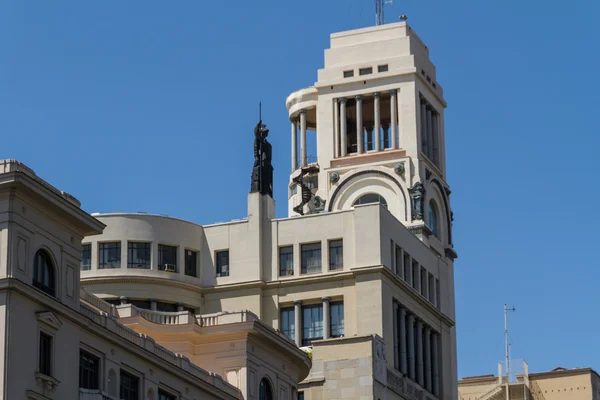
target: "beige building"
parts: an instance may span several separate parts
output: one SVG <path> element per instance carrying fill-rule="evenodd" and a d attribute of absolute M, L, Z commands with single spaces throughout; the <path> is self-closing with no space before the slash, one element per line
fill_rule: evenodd
<path fill-rule="evenodd" d="M 528 373 L 525 367 L 525 373 L 517 375 L 516 382 L 507 383 L 506 375 L 501 378 L 493 375 L 474 376 L 461 379 L 458 383 L 459 400 L 595 400 L 600 399 L 600 377 L 597 372 L 589 368 L 577 368 L 571 369 L 557 368 L 549 372 L 535 373 Z"/>
<path fill-rule="evenodd" d="M 249 193 L 247 218 L 207 226 L 164 216 L 139 213 L 92 214 L 106 226 L 102 234 L 84 237 L 80 279 L 86 290 L 125 311 L 128 306 L 157 313 L 193 313 L 197 315 L 218 315 L 224 311 L 246 310 L 287 337 L 290 342 L 312 354 L 312 369 L 298 387 L 298 399 L 407 399 L 422 400 L 457 399 L 455 316 L 452 221 L 446 171 L 443 116 L 446 103 L 426 46 L 405 22 L 331 34 L 331 47 L 325 51 L 325 64 L 314 85 L 291 94 L 286 101 L 291 123 L 291 167 L 287 218 L 275 218 L 275 201 L 267 194 Z M 203 326 L 168 327 L 133 313 L 122 321 L 133 330 L 156 337 L 159 343 L 197 362 L 195 336 Z M 316 153 L 310 155 L 306 136 L 316 135 Z M 219 371 L 232 383 L 240 381 L 223 366 Z"/>

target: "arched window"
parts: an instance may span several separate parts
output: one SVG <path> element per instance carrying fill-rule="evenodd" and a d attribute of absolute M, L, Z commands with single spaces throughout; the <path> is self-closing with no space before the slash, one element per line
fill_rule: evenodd
<path fill-rule="evenodd" d="M 34 258 L 33 285 L 34 286 L 52 296 L 55 296 L 55 273 L 53 264 L 49 255 L 45 250 L 38 250 Z"/>
<path fill-rule="evenodd" d="M 273 398 L 271 387 L 271 386 L 267 378 L 263 378 L 260 383 L 259 390 L 259 400 L 272 400 Z"/>
<path fill-rule="evenodd" d="M 439 233 L 438 218 L 437 207 L 434 201 L 430 200 L 428 207 L 428 225 L 430 229 L 434 235 L 435 236 L 439 238 Z"/>
<path fill-rule="evenodd" d="M 381 195 L 374 193 L 369 193 L 361 196 L 357 199 L 354 201 L 353 206 L 358 205 L 367 204 L 378 203 L 387 208 L 387 202 Z"/>

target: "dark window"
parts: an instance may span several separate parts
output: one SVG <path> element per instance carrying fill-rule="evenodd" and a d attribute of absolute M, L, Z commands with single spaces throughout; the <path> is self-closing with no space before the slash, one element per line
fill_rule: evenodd
<path fill-rule="evenodd" d="M 329 269 L 334 270 L 343 269 L 343 239 L 333 240 L 329 241 Z"/>
<path fill-rule="evenodd" d="M 189 276 L 197 277 L 197 254 L 199 254 L 195 251 L 190 250 L 186 250 L 185 253 L 185 274 Z"/>
<path fill-rule="evenodd" d="M 158 394 L 158 400 L 176 400 L 176 396 L 168 393 L 164 391 L 159 389 Z"/>
<path fill-rule="evenodd" d="M 272 400 L 273 398 L 271 386 L 269 382 L 266 378 L 263 378 L 260 383 L 259 388 L 259 400 Z"/>
<path fill-rule="evenodd" d="M 80 268 L 82 271 L 91 270 L 91 244 L 83 244 L 82 247 L 81 259 Z"/>
<path fill-rule="evenodd" d="M 128 242 L 128 268 L 149 269 L 151 268 L 151 243 L 135 242 Z"/>
<path fill-rule="evenodd" d="M 419 280 L 419 267 L 418 262 L 413 259 L 412 262 L 412 287 L 416 290 L 418 286 Z"/>
<path fill-rule="evenodd" d="M 420 291 L 421 295 L 425 296 L 426 295 L 427 285 L 427 278 L 426 273 L 427 275 L 425 268 L 421 267 L 420 276 Z"/>
<path fill-rule="evenodd" d="M 321 262 L 321 243 L 313 243 L 311 244 L 305 244 L 301 245 L 301 274 L 312 273 L 317 273 L 322 271 Z"/>
<path fill-rule="evenodd" d="M 52 296 L 55 296 L 55 271 L 50 257 L 46 251 L 42 250 L 38 250 L 34 258 L 34 263 L 33 286 Z"/>
<path fill-rule="evenodd" d="M 354 75 L 354 70 L 347 70 L 343 72 L 343 76 L 344 78 L 353 77 Z"/>
<path fill-rule="evenodd" d="M 99 269 L 106 269 L 121 268 L 121 242 L 108 242 L 106 243 L 99 243 Z"/>
<path fill-rule="evenodd" d="M 434 281 L 434 277 L 430 272 L 428 275 L 428 299 L 433 305 L 435 302 L 435 294 Z"/>
<path fill-rule="evenodd" d="M 435 284 L 436 288 L 436 307 L 439 309 L 441 307 L 440 288 L 440 283 L 439 279 L 436 278 Z"/>
<path fill-rule="evenodd" d="M 100 359 L 97 357 L 87 352 L 80 350 L 79 377 L 79 387 L 85 389 L 90 389 L 95 390 L 99 389 L 99 383 Z"/>
<path fill-rule="evenodd" d="M 39 372 L 47 376 L 51 376 L 52 370 L 52 338 L 50 335 L 40 332 L 39 345 Z"/>
<path fill-rule="evenodd" d="M 151 302 L 147 300 L 129 300 L 128 298 L 127 303 L 132 305 L 138 308 L 143 309 L 151 309 Z M 117 300 L 117 305 L 120 304 L 120 299 L 118 302 Z"/>
<path fill-rule="evenodd" d="M 303 346 L 307 346 L 311 345 L 313 340 L 318 340 L 323 338 L 323 312 L 322 303 L 317 305 L 303 307 L 303 338 L 302 342 Z"/>
<path fill-rule="evenodd" d="M 120 373 L 120 400 L 139 400 L 139 378 L 121 370 Z"/>
<path fill-rule="evenodd" d="M 379 65 L 378 68 L 378 72 L 386 72 L 390 69 L 388 69 L 388 65 L 387 64 L 385 65 Z"/>
<path fill-rule="evenodd" d="M 403 263 L 404 269 L 404 280 L 408 283 L 410 284 L 409 278 L 410 280 L 411 258 L 409 253 L 404 252 L 404 259 Z"/>
<path fill-rule="evenodd" d="M 428 210 L 428 226 L 432 232 L 434 236 L 438 237 L 439 239 L 438 219 L 437 214 L 437 207 L 434 201 L 430 199 Z"/>
<path fill-rule="evenodd" d="M 368 193 L 363 195 L 356 200 L 354 201 L 353 206 L 358 205 L 377 203 L 381 204 L 382 206 L 387 208 L 387 202 L 383 197 L 378 194 L 372 193 Z"/>
<path fill-rule="evenodd" d="M 177 247 L 175 246 L 164 245 L 158 244 L 158 269 L 173 272 L 177 272 Z"/>
<path fill-rule="evenodd" d="M 363 75 L 372 74 L 373 70 L 372 67 L 367 67 L 369 68 L 363 68 L 359 69 L 359 75 Z"/>
<path fill-rule="evenodd" d="M 280 276 L 292 276 L 294 271 L 293 258 L 293 246 L 286 246 L 284 247 L 280 247 L 279 252 L 279 264 Z"/>
<path fill-rule="evenodd" d="M 396 268 L 395 272 L 397 275 L 401 277 L 404 271 L 403 268 L 402 264 L 403 260 L 402 253 L 402 248 L 396 245 L 394 246 L 395 250 L 395 258 Z"/>
<path fill-rule="evenodd" d="M 177 304 L 173 303 L 157 302 L 157 311 L 166 312 L 177 312 Z"/>
<path fill-rule="evenodd" d="M 290 196 L 295 195 L 297 192 L 298 185 L 296 184 L 294 184 L 290 189 Z"/>
<path fill-rule="evenodd" d="M 297 399 L 298 400 L 304 400 L 304 392 L 298 392 Z"/>
<path fill-rule="evenodd" d="M 281 331 L 293 342 L 295 342 L 295 312 L 293 306 L 288 308 L 282 308 L 280 312 L 281 316 Z"/>
<path fill-rule="evenodd" d="M 216 264 L 217 262 L 216 271 L 216 276 L 221 277 L 229 276 L 229 253 L 228 249 L 223 251 L 216 251 Z"/>
<path fill-rule="evenodd" d="M 341 337 L 344 335 L 344 306 L 343 302 L 334 302 L 330 304 L 330 335 L 332 338 Z"/>

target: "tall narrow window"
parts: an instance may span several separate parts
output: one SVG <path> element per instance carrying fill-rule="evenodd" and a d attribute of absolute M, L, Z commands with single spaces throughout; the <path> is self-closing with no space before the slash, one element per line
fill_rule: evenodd
<path fill-rule="evenodd" d="M 439 237 L 438 219 L 437 212 L 437 207 L 434 201 L 435 200 L 430 200 L 428 207 L 428 225 L 434 236 Z"/>
<path fill-rule="evenodd" d="M 273 396 L 271 386 L 269 382 L 266 378 L 263 378 L 260 383 L 259 388 L 259 400 L 272 400 Z"/>
<path fill-rule="evenodd" d="M 120 400 L 139 400 L 139 378 L 122 370 L 120 372 Z"/>
<path fill-rule="evenodd" d="M 158 244 L 158 269 L 161 270 L 173 272 L 177 272 L 177 247 L 173 246 Z"/>
<path fill-rule="evenodd" d="M 280 312 L 281 316 L 281 331 L 287 336 L 290 341 L 295 342 L 295 312 L 293 306 L 288 308 L 282 308 Z"/>
<path fill-rule="evenodd" d="M 45 250 L 38 250 L 35 255 L 34 260 L 33 286 L 52 296 L 55 296 L 55 272 L 53 264 L 49 255 Z"/>
<path fill-rule="evenodd" d="M 301 274 L 314 273 L 318 273 L 322 271 L 321 260 L 321 243 L 314 243 L 310 244 L 305 244 L 301 245 Z"/>
<path fill-rule="evenodd" d="M 228 249 L 223 251 L 216 251 L 216 275 L 219 277 L 224 277 L 229 276 L 230 272 L 229 271 L 229 253 Z"/>
<path fill-rule="evenodd" d="M 39 341 L 39 362 L 38 367 L 39 373 L 43 374 L 47 376 L 52 376 L 52 337 L 44 332 L 40 332 Z"/>
<path fill-rule="evenodd" d="M 435 304 L 435 295 L 434 280 L 434 276 L 430 273 L 428 273 L 428 300 L 433 304 Z"/>
<path fill-rule="evenodd" d="M 188 276 L 197 277 L 197 254 L 199 254 L 195 251 L 189 250 L 185 250 L 185 274 Z"/>
<path fill-rule="evenodd" d="M 142 242 L 128 242 L 128 261 L 127 268 L 150 269 L 151 265 L 151 244 Z"/>
<path fill-rule="evenodd" d="M 439 279 L 436 278 L 436 284 L 435 282 L 436 290 L 436 306 L 439 310 L 441 308 L 441 304 L 440 289 L 440 283 Z"/>
<path fill-rule="evenodd" d="M 428 288 L 427 283 L 427 273 L 424 267 L 421 267 L 420 276 L 420 292 L 422 296 L 427 297 L 427 293 L 426 293 Z"/>
<path fill-rule="evenodd" d="M 159 389 L 158 394 L 158 400 L 176 400 L 176 396 L 169 393 L 161 389 Z"/>
<path fill-rule="evenodd" d="M 323 338 L 323 311 L 322 304 L 317 305 L 307 306 L 303 307 L 303 337 L 302 342 L 304 346 L 310 346 L 313 340 L 319 340 Z"/>
<path fill-rule="evenodd" d="M 336 270 L 343 269 L 343 239 L 337 240 L 329 240 L 329 270 Z"/>
<path fill-rule="evenodd" d="M 293 246 L 284 246 L 279 248 L 279 270 L 280 276 L 292 276 L 294 271 L 293 264 Z"/>
<path fill-rule="evenodd" d="M 84 389 L 88 389 L 95 390 L 99 389 L 99 385 L 100 359 L 97 357 L 87 352 L 80 350 L 79 365 L 79 387 Z"/>
<path fill-rule="evenodd" d="M 419 265 L 417 261 L 413 259 L 412 262 L 412 287 L 417 290 L 418 290 L 419 278 Z"/>
<path fill-rule="evenodd" d="M 404 269 L 402 264 L 403 262 L 403 252 L 401 247 L 397 246 L 395 246 L 395 255 L 396 273 L 399 277 L 403 277 Z"/>
<path fill-rule="evenodd" d="M 83 244 L 82 247 L 81 259 L 80 268 L 82 271 L 91 270 L 91 244 Z"/>
<path fill-rule="evenodd" d="M 121 242 L 106 242 L 99 244 L 99 269 L 112 269 L 121 267 Z"/>
<path fill-rule="evenodd" d="M 405 251 L 404 254 L 403 258 L 404 276 L 404 280 L 409 284 L 411 284 L 410 280 L 411 274 L 411 258 L 410 254 Z"/>
<path fill-rule="evenodd" d="M 330 336 L 333 338 L 342 337 L 344 334 L 344 306 L 343 302 L 331 302 L 330 305 Z"/>

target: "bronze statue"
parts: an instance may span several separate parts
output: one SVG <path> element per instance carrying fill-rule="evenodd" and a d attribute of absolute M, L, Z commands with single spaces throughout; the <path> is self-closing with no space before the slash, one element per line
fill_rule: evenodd
<path fill-rule="evenodd" d="M 269 131 L 260 119 L 254 130 L 255 139 L 254 142 L 254 163 L 251 181 L 251 193 L 258 192 L 273 197 L 273 178 L 272 155 L 272 146 L 267 140 L 267 138 Z"/>

